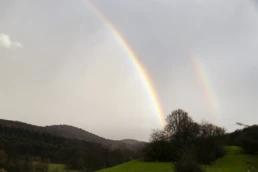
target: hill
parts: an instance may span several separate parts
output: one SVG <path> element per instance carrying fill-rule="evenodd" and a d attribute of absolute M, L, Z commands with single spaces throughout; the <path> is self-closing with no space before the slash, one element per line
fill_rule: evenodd
<path fill-rule="evenodd" d="M 98 143 L 108 147 L 108 148 L 115 149 L 128 149 L 132 151 L 136 151 L 136 152 L 143 148 L 143 146 L 147 143 L 139 141 L 130 139 L 120 140 L 112 140 L 104 138 L 84 130 L 73 126 L 65 125 L 56 125 L 41 127 L 43 126 L 38 126 L 17 121 L 6 120 L 0 119 L 0 125 L 10 127 L 24 129 L 34 131 L 42 132 L 46 132 L 59 137 L 64 137 L 64 138 L 81 140 L 91 142 Z"/>
<path fill-rule="evenodd" d="M 65 125 L 54 125 L 50 126 L 43 127 L 46 131 L 59 136 L 67 138 L 82 140 L 94 142 L 100 143 L 104 143 L 107 139 L 104 138 L 96 135 L 94 134 L 79 128 L 73 126 Z"/>
<path fill-rule="evenodd" d="M 75 139 L 93 142 L 99 143 L 110 148 L 115 149 L 128 149 L 134 151 L 138 151 L 143 148 L 143 146 L 147 143 L 139 141 L 130 139 L 118 140 L 112 140 L 101 137 L 89 132 L 79 128 L 67 125 L 53 125 L 51 126 L 47 126 L 43 128 L 46 130 L 46 131 L 58 136 L 64 137 L 66 138 Z"/>
<path fill-rule="evenodd" d="M 222 158 L 218 159 L 213 165 L 204 167 L 204 169 L 205 167 L 207 172 L 242 172 L 250 170 L 253 172 L 258 171 L 258 161 L 257 163 L 258 156 L 242 154 L 240 148 L 238 147 L 230 146 L 232 147 L 227 147 L 227 155 Z M 159 171 L 166 172 L 173 172 L 173 167 L 172 163 L 154 162 L 145 162 L 138 160 L 137 161 L 133 161 L 122 164 L 111 168 L 101 170 L 98 172 L 122 172 L 120 171 L 127 172 L 161 172 Z M 252 166 L 252 170 L 251 170 L 251 166 Z"/>
<path fill-rule="evenodd" d="M 140 155 L 138 152 L 127 149 L 112 149 L 99 143 L 88 141 L 69 138 L 58 136 L 44 127 L 41 127 L 20 122 L 1 120 L 0 123 L 0 159 L 9 160 L 7 161 L 1 161 L 0 167 L 4 167 L 11 172 L 16 172 L 20 170 L 29 172 L 33 169 L 32 162 L 43 163 L 34 168 L 45 168 L 45 164 L 63 164 L 71 170 L 79 170 L 87 168 L 88 171 L 94 171 L 106 167 L 110 167 L 139 157 Z"/>

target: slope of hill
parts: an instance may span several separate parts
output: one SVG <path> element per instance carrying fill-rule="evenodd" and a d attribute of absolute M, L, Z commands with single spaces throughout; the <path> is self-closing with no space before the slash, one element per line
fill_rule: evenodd
<path fill-rule="evenodd" d="M 47 131 L 58 136 L 64 137 L 66 138 L 82 140 L 94 142 L 99 143 L 103 145 L 107 146 L 113 149 L 118 149 L 116 148 L 125 149 L 129 149 L 135 151 L 137 151 L 142 148 L 145 144 L 145 142 L 141 142 L 136 140 L 127 139 L 123 140 L 110 140 L 96 135 L 79 128 L 67 125 L 53 125 L 51 126 L 47 126 L 45 127 L 46 131 Z"/>
<path fill-rule="evenodd" d="M 136 140 L 132 139 L 122 139 L 124 140 L 119 140 L 122 142 L 128 144 L 133 145 L 141 143 L 145 143 L 144 142 L 140 142 Z"/>
<path fill-rule="evenodd" d="M 79 128 L 67 125 L 54 125 L 50 126 L 47 126 L 43 128 L 47 129 L 45 130 L 51 133 L 62 137 L 75 139 L 88 141 L 101 143 L 106 141 L 106 139 L 102 137 L 96 135 L 92 133 L 91 133 Z"/>
<path fill-rule="evenodd" d="M 8 161 L 4 161 L 2 166 L 9 171 L 15 172 L 21 169 L 24 171 L 29 172 L 28 169 L 32 169 L 32 162 L 62 164 L 71 170 L 81 170 L 87 168 L 88 171 L 94 171 L 106 167 L 110 167 L 130 160 L 139 158 L 140 154 L 138 152 L 127 149 L 112 149 L 99 143 L 57 136 L 57 135 L 50 132 L 45 132 L 46 128 L 13 121 L 6 121 L 2 120 L 0 123 L 0 152 L 3 159 L 9 159 Z M 28 168 L 26 171 L 24 167 Z"/>
<path fill-rule="evenodd" d="M 0 125 L 8 127 L 16 128 L 20 128 L 29 130 L 38 131 L 44 131 L 44 127 L 34 125 L 25 123 L 23 122 L 18 121 L 14 121 L 8 120 L 0 119 Z"/>
<path fill-rule="evenodd" d="M 130 139 L 120 140 L 111 140 L 101 137 L 89 132 L 79 128 L 67 125 L 59 125 L 45 126 L 45 127 L 33 125 L 17 121 L 4 120 L 0 119 L 0 125 L 6 126 L 9 127 L 20 128 L 35 131 L 43 132 L 47 132 L 53 135 L 70 139 L 74 139 L 92 142 L 99 143 L 112 149 L 128 149 L 132 151 L 138 151 L 144 147 L 145 143 L 146 142 L 142 142 L 135 140 Z"/>
<path fill-rule="evenodd" d="M 204 167 L 204 169 L 205 167 L 207 172 L 235 172 L 254 171 L 258 171 L 258 161 L 257 163 L 258 156 L 242 154 L 240 148 L 238 147 L 230 146 L 232 147 L 227 147 L 227 155 L 222 158 L 218 159 L 213 165 Z M 173 171 L 173 167 L 172 163 L 154 162 L 132 161 L 110 168 L 101 170 L 98 172 L 119 172 L 123 171 L 130 172 L 145 172 L 149 171 L 154 172 L 158 172 L 162 171 L 165 172 L 169 172 Z"/>

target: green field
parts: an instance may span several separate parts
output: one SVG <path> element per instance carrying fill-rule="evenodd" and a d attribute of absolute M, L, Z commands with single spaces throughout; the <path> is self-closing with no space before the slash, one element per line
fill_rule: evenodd
<path fill-rule="evenodd" d="M 215 165 L 209 166 L 207 168 L 207 172 L 247 172 L 248 168 L 249 169 L 250 165 L 252 165 L 254 166 L 252 170 L 249 171 L 252 172 L 258 172 L 258 156 L 256 156 L 241 154 L 241 152 L 240 148 L 236 147 L 229 147 L 227 148 L 228 152 L 226 156 L 222 158 L 217 160 L 214 164 Z"/>
<path fill-rule="evenodd" d="M 49 164 L 48 167 L 48 172 L 65 172 L 65 166 L 60 164 Z"/>
<path fill-rule="evenodd" d="M 99 172 L 171 172 L 172 170 L 172 163 L 165 163 L 153 162 L 149 163 L 149 162 L 136 161 L 133 161 L 126 163 L 116 166 L 112 168 L 100 170 Z"/>
<path fill-rule="evenodd" d="M 222 158 L 217 160 L 213 165 L 204 167 L 204 169 L 205 167 L 207 172 L 247 172 L 248 169 L 250 169 L 250 164 L 251 164 L 255 167 L 249 172 L 258 172 L 258 156 L 255 156 L 242 154 L 240 148 L 231 146 L 233 147 L 227 147 L 227 155 Z M 97 172 L 173 172 L 173 167 L 172 163 L 152 162 L 145 162 L 138 160 L 134 161 L 133 161 L 122 164 L 108 169 L 104 169 Z M 60 164 L 49 164 L 49 172 L 65 172 L 65 166 Z"/>
<path fill-rule="evenodd" d="M 65 167 L 65 165 L 59 164 L 49 164 L 48 167 L 48 172 L 66 172 Z M 71 172 L 76 172 L 74 171 L 68 171 Z"/>
<path fill-rule="evenodd" d="M 203 167 L 207 169 L 207 172 L 246 172 L 249 168 L 249 164 L 253 164 L 254 165 L 254 169 L 250 170 L 250 172 L 258 172 L 258 156 L 254 156 L 241 154 L 241 152 L 240 148 L 236 147 L 227 147 L 227 155 L 220 159 L 219 159 L 211 166 Z M 166 163 L 152 162 L 152 163 L 140 161 L 133 161 L 126 163 L 107 169 L 100 170 L 99 172 L 173 172 L 173 167 L 172 163 Z"/>

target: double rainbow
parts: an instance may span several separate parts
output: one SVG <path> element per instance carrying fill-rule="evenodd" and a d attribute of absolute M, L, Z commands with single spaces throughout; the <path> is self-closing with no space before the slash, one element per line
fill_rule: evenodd
<path fill-rule="evenodd" d="M 139 59 L 125 39 L 121 34 L 117 28 L 113 25 L 111 21 L 109 21 L 93 2 L 93 0 L 82 0 L 82 3 L 86 5 L 86 7 L 92 11 L 107 27 L 111 32 L 114 37 L 121 46 L 128 56 L 137 70 L 152 102 L 158 117 L 161 124 L 164 126 L 166 122 L 165 121 L 166 116 L 163 112 L 158 96 L 158 95 L 154 88 L 149 76 L 148 76 L 146 71 L 144 67 L 141 63 Z M 195 68 L 195 71 L 198 73 L 199 79 L 202 84 L 204 88 L 211 108 L 213 112 L 217 112 L 217 107 L 214 94 L 209 83 L 208 78 L 200 61 L 194 55 L 194 54 L 189 51 L 189 55 L 193 62 L 192 62 Z"/>

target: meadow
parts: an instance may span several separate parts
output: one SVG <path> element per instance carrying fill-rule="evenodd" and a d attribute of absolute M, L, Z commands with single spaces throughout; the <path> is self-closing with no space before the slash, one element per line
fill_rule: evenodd
<path fill-rule="evenodd" d="M 203 166 L 203 168 L 205 168 L 207 172 L 246 172 L 250 169 L 250 172 L 258 172 L 258 156 L 248 155 L 243 154 L 241 153 L 241 149 L 238 147 L 232 146 L 226 148 L 227 150 L 227 154 L 223 157 L 217 160 L 213 165 L 209 166 Z M 111 168 L 105 169 L 98 171 L 99 172 L 153 172 L 173 172 L 173 164 L 171 163 L 151 162 L 145 162 L 137 160 L 133 161 L 122 164 Z"/>
<path fill-rule="evenodd" d="M 250 169 L 250 172 L 258 172 L 258 156 L 242 154 L 240 147 L 231 146 L 226 148 L 227 149 L 227 153 L 224 157 L 217 160 L 213 165 L 209 166 L 203 166 L 203 168 L 205 168 L 207 172 L 246 172 Z M 105 169 L 103 169 L 97 172 L 173 172 L 173 163 L 165 162 L 146 162 L 139 160 L 134 160 L 136 161 L 131 161 L 111 168 Z M 64 165 L 58 164 L 49 164 L 48 171 L 49 172 L 66 172 L 65 167 Z M 73 172 L 77 172 L 75 171 L 70 171 Z"/>
<path fill-rule="evenodd" d="M 65 165 L 59 164 L 49 164 L 48 167 L 48 172 L 66 172 L 65 167 Z"/>

